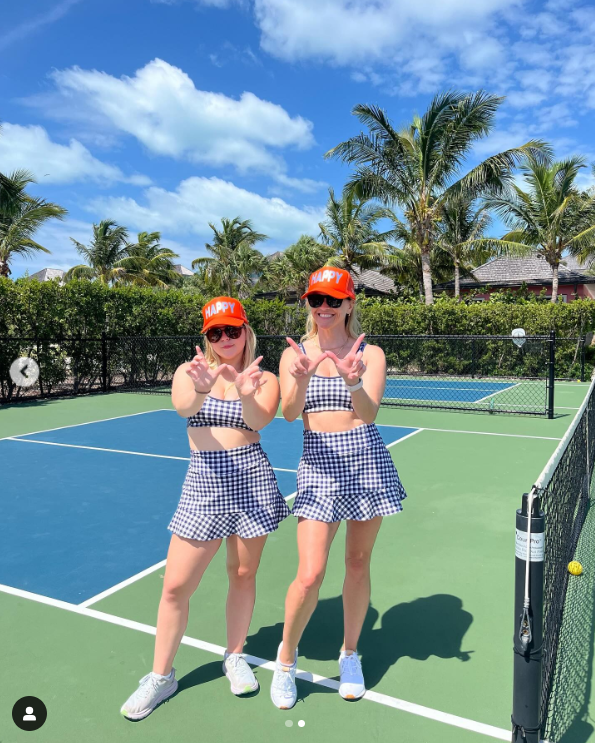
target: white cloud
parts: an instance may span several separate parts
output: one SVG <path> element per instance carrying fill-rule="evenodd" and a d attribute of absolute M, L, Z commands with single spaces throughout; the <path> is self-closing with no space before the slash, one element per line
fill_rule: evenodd
<path fill-rule="evenodd" d="M 64 0 L 45 13 L 38 15 L 8 31 L 0 36 L 0 50 L 4 49 L 12 44 L 25 38 L 41 28 L 57 21 L 69 12 L 72 7 L 82 0 Z"/>
<path fill-rule="evenodd" d="M 216 178 L 192 177 L 181 182 L 174 192 L 155 187 L 146 189 L 143 203 L 131 198 L 111 197 L 95 199 L 88 207 L 96 221 L 103 218 L 112 219 L 135 230 L 158 231 L 176 236 L 199 236 L 205 239 L 212 235 L 208 222 L 220 223 L 221 218 L 239 216 L 252 220 L 255 229 L 268 235 L 273 242 L 282 246 L 292 244 L 302 233 L 319 234 L 318 224 L 324 217 L 324 207 L 299 209 L 276 197 L 268 198 L 235 186 L 233 183 Z"/>
<path fill-rule="evenodd" d="M 261 43 L 264 49 L 277 57 L 290 60 L 316 58 L 343 65 L 353 65 L 359 61 L 381 60 L 388 54 L 397 54 L 401 49 L 403 58 L 411 58 L 416 52 L 418 41 L 425 38 L 441 47 L 452 49 L 464 44 L 464 31 L 476 32 L 488 27 L 500 11 L 519 6 L 518 0 L 477 0 L 471 4 L 463 0 L 442 0 L 438 3 L 421 3 L 417 0 L 352 0 L 300 0 L 255 0 L 256 19 L 262 33 Z"/>
<path fill-rule="evenodd" d="M 52 73 L 59 92 L 53 106 L 62 116 L 64 110 L 74 109 L 76 117 L 86 116 L 88 125 L 135 136 L 151 153 L 213 166 L 233 166 L 243 173 L 251 171 L 262 172 L 279 181 L 288 179 L 286 163 L 277 151 L 289 147 L 303 150 L 313 146 L 312 123 L 300 116 L 291 116 L 283 107 L 260 98 L 250 92 L 244 92 L 238 100 L 219 93 L 197 89 L 189 76 L 180 69 L 156 58 L 130 77 L 117 78 L 103 72 L 76 67 Z M 306 183 L 301 190 L 308 190 L 312 185 Z M 47 106 L 47 96 L 42 102 Z"/>
<path fill-rule="evenodd" d="M 104 163 L 97 159 L 76 139 L 71 139 L 67 146 L 52 141 L 42 126 L 25 126 L 3 123 L 0 139 L 0 162 L 5 173 L 21 168 L 31 171 L 37 179 L 46 183 L 70 183 L 80 181 L 92 181 L 100 183 L 127 182 L 135 185 L 146 186 L 150 184 L 150 179 L 142 175 L 125 176 L 118 167 Z"/>

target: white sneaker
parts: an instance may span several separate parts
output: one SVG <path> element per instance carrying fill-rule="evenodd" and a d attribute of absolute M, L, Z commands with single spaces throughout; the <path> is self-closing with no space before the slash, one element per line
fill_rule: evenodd
<path fill-rule="evenodd" d="M 225 652 L 222 666 L 224 673 L 229 680 L 231 685 L 231 690 L 234 695 L 241 695 L 251 693 L 259 689 L 259 684 L 252 670 L 241 653 L 229 653 Z"/>
<path fill-rule="evenodd" d="M 286 666 L 279 661 L 279 655 L 281 651 L 282 643 L 279 646 L 277 655 L 276 666 L 271 686 L 271 698 L 275 706 L 283 710 L 289 710 L 296 704 L 297 698 L 297 689 L 295 681 L 297 666 L 298 651 L 296 647 L 294 662 L 292 666 Z"/>
<path fill-rule="evenodd" d="M 175 677 L 175 669 L 173 669 L 169 678 L 161 678 L 152 672 L 144 676 L 140 681 L 139 687 L 128 699 L 121 708 L 120 713 L 127 718 L 133 720 L 139 720 L 146 717 L 163 701 L 175 693 L 178 687 L 178 683 Z"/>
<path fill-rule="evenodd" d="M 366 692 L 360 659 L 356 651 L 350 655 L 346 655 L 344 651 L 341 651 L 339 660 L 340 670 L 340 683 L 339 692 L 342 698 L 349 700 L 360 699 Z"/>

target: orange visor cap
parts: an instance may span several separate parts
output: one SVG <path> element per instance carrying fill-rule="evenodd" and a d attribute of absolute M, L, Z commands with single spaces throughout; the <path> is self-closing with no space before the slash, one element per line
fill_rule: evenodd
<path fill-rule="evenodd" d="M 213 299 L 202 308 L 202 312 L 204 324 L 201 332 L 204 333 L 210 328 L 217 325 L 229 325 L 238 327 L 248 323 L 248 319 L 244 308 L 238 299 L 225 296 L 221 296 Z"/>
<path fill-rule="evenodd" d="M 354 282 L 349 272 L 341 268 L 329 267 L 324 267 L 310 274 L 308 290 L 300 297 L 303 299 L 309 295 L 315 293 L 325 294 L 338 298 L 350 298 L 355 299 Z"/>

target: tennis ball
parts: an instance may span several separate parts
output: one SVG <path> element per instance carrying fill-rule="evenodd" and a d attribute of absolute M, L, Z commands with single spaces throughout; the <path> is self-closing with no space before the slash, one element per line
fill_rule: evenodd
<path fill-rule="evenodd" d="M 577 561 L 571 561 L 568 565 L 568 572 L 573 575 L 577 576 L 582 574 L 583 569 L 581 563 Z"/>

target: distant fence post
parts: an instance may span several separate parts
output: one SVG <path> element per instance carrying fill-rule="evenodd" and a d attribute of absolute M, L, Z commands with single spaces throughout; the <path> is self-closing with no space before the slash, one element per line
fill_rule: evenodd
<path fill-rule="evenodd" d="M 543 641 L 543 594 L 545 517 L 539 508 L 539 497 L 534 497 L 529 514 L 529 495 L 523 494 L 522 507 L 516 513 L 515 566 L 514 626 L 513 706 L 512 717 L 512 743 L 540 743 L 541 716 L 542 647 Z M 529 541 L 529 559 L 527 562 L 527 545 Z"/>
<path fill-rule="evenodd" d="M 584 335 L 581 337 L 580 360 L 580 381 L 583 382 L 585 381 L 585 345 L 586 339 Z"/>
<path fill-rule="evenodd" d="M 101 344 L 102 366 L 102 391 L 107 393 L 107 387 L 108 383 L 107 376 L 107 341 L 106 332 L 103 330 L 101 334 Z"/>
<path fill-rule="evenodd" d="M 554 403 L 555 365 L 556 337 L 555 330 L 550 330 L 549 347 L 548 379 L 548 390 L 547 413 L 549 419 L 553 419 L 554 415 Z"/>

